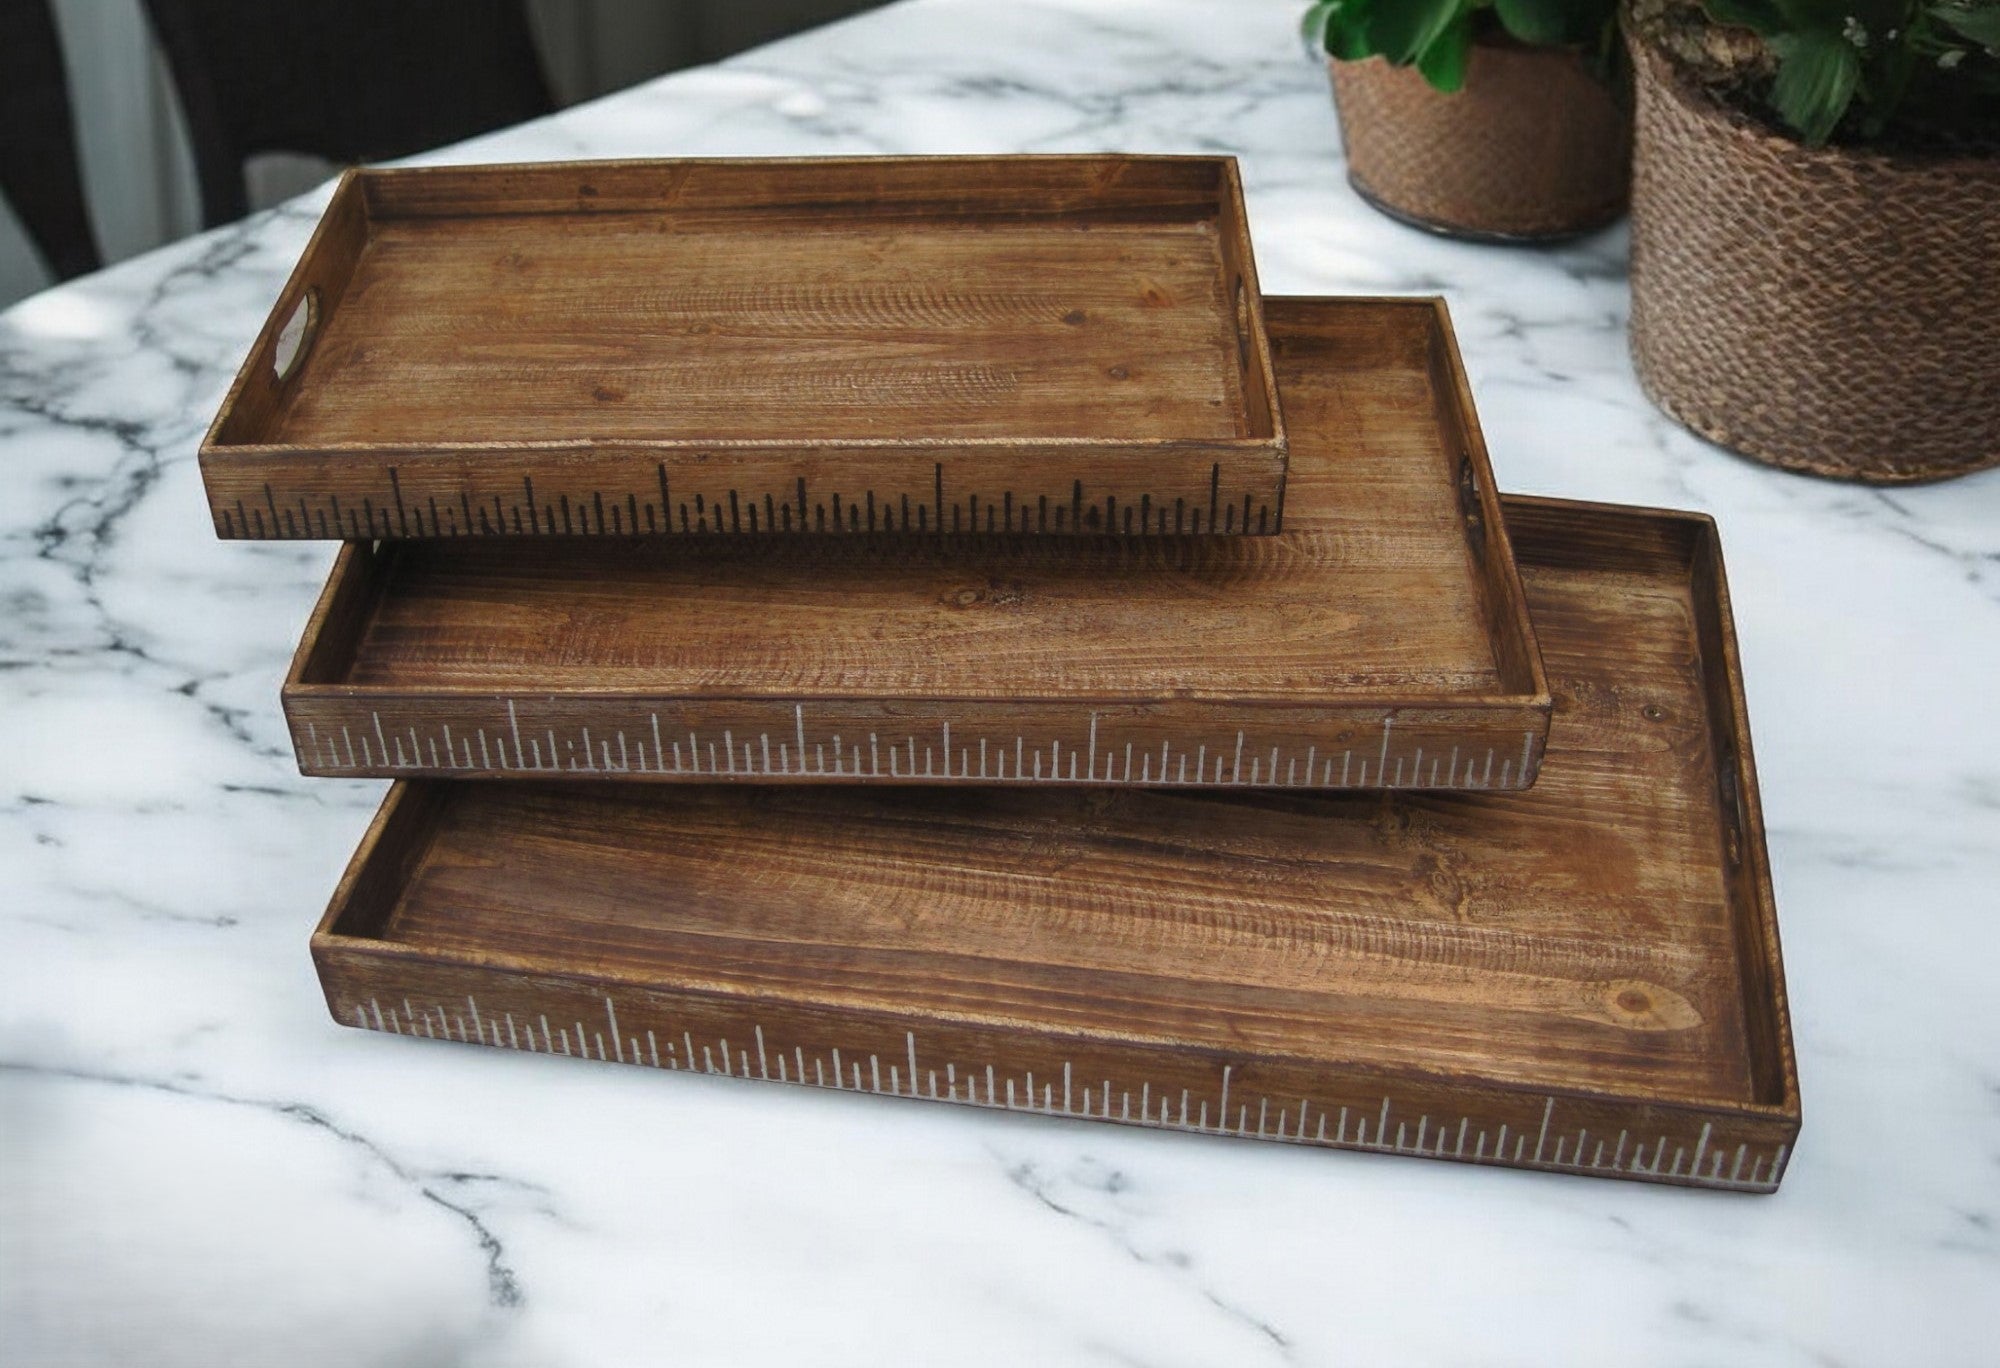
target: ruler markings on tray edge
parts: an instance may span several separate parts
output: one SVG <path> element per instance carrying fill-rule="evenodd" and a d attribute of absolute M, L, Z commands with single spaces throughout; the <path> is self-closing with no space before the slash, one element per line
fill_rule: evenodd
<path fill-rule="evenodd" d="M 1071 1060 L 1063 1060 L 1061 1103 L 1048 1079 L 1037 1093 L 1031 1068 L 1016 1073 L 991 1061 L 967 1062 L 961 1096 L 959 1060 L 947 1059 L 942 1092 L 933 1067 L 928 1091 L 920 1089 L 919 1041 L 914 1030 L 904 1030 L 904 1065 L 891 1064 L 885 1089 L 879 1051 L 868 1051 L 868 1080 L 864 1085 L 861 1061 L 850 1048 L 844 1076 L 841 1046 L 793 1044 L 789 1064 L 783 1047 L 777 1048 L 778 1074 L 772 1078 L 765 1028 L 752 1021 L 758 1068 L 753 1074 L 748 1048 L 738 1044 L 739 1065 L 733 1069 L 727 1037 L 697 1045 L 690 1028 L 680 1031 L 688 1068 L 710 1075 L 956 1103 L 993 1109 L 1102 1120 L 1163 1129 L 1372 1152 L 1458 1160 L 1484 1165 L 1507 1164 L 1508 1122 L 1493 1128 L 1469 1112 L 1447 1120 L 1419 1110 L 1414 1138 L 1394 1096 L 1383 1093 L 1378 1113 L 1362 1117 L 1349 1138 L 1349 1105 L 1322 1106 L 1315 1116 L 1311 1097 L 1258 1094 L 1255 1124 L 1231 1063 L 1220 1066 L 1215 1125 L 1208 1121 L 1208 1098 L 1197 1098 L 1185 1087 L 1161 1086 L 1156 1108 L 1152 1080 L 1140 1080 L 1135 1119 L 1131 1084 L 1118 1089 L 1117 1115 L 1112 1114 L 1113 1079 L 1099 1079 L 1099 1109 L 1090 1109 L 1091 1087 L 1085 1084 L 1077 1105 Z M 1788 1141 L 1754 1153 L 1748 1140 L 1711 1149 L 1714 1122 L 1704 1119 L 1688 1163 L 1689 1145 L 1660 1134 L 1640 1138 L 1628 1164 L 1624 1159 L 1630 1131 L 1622 1128 L 1608 1160 L 1601 1135 L 1588 1162 L 1582 1157 L 1590 1135 L 1586 1125 L 1556 1129 L 1554 1153 L 1547 1152 L 1558 1099 L 1546 1094 L 1534 1150 L 1527 1152 L 1525 1131 L 1515 1130 L 1512 1164 L 1575 1174 L 1643 1175 L 1683 1178 L 1699 1186 L 1746 1192 L 1774 1192 L 1784 1170 Z M 514 1036 L 511 1012 L 505 1040 L 490 1012 L 482 1016 L 473 993 L 464 997 L 474 1025 L 436 1003 L 418 1012 L 408 995 L 384 1012 L 377 994 L 351 1004 L 353 1023 L 361 1029 L 405 1035 L 425 1035 L 520 1052 L 555 1053 L 548 1041 L 561 1041 L 561 1053 L 673 1071 L 683 1068 L 670 1041 L 663 1060 L 653 1027 L 646 1028 L 647 1056 L 632 1037 L 628 1056 L 612 995 L 597 993 L 614 1045 L 607 1050 L 602 1029 L 587 1035 L 582 1020 L 573 1020 L 578 1048 L 570 1050 L 568 1028 L 552 1030 L 546 1013 L 539 1014 L 544 1044 L 537 1048 L 532 1024 L 524 1023 L 526 1045 Z M 1232 1087 L 1236 1089 L 1236 1124 L 1228 1118 Z M 1661 1169 L 1670 1144 L 1675 1156 L 1671 1166 Z M 1333 1136 L 1327 1134 L 1327 1115 L 1336 1117 Z M 1273 1100 L 1279 1104 L 1276 1124 L 1269 1119 Z M 986 1096 L 981 1099 L 977 1082 L 983 1074 Z M 807 1058 L 811 1057 L 814 1079 L 807 1081 Z M 1646 1160 L 1648 1138 L 1653 1141 L 1651 1161 Z"/>
<path fill-rule="evenodd" d="M 546 759 L 537 737 L 523 742 L 517 699 L 507 698 L 505 731 L 496 740 L 499 764 L 492 764 L 485 727 L 476 727 L 482 762 L 474 766 L 469 738 L 453 739 L 450 722 L 435 723 L 436 731 L 420 737 L 415 724 L 403 724 L 390 747 L 379 709 L 369 713 L 381 750 L 371 749 L 364 734 L 358 755 L 348 725 L 340 728 L 347 755 L 309 719 L 293 738 L 299 754 L 329 771 L 440 773 L 478 768 L 537 774 L 650 773 L 722 778 L 971 779 L 1007 783 L 1215 787 L 1324 788 L 1367 787 L 1372 759 L 1365 753 L 1356 768 L 1353 747 L 1342 749 L 1337 784 L 1331 754 L 1319 762 L 1319 741 L 1272 745 L 1268 753 L 1246 756 L 1247 733 L 1239 729 L 1208 766 L 1209 742 L 1162 739 L 1157 752 L 1129 741 L 1101 743 L 1098 712 L 1089 714 L 1087 760 L 1058 736 L 1043 742 L 1018 732 L 1011 737 L 1012 769 L 1007 738 L 981 733 L 978 724 L 941 719 L 938 748 L 915 732 L 887 739 L 888 765 L 882 763 L 883 735 L 870 730 L 866 765 L 859 741 L 845 746 L 839 732 L 809 742 L 804 703 L 792 704 L 790 739 L 773 745 L 769 729 L 738 742 L 731 726 L 705 740 L 697 729 L 687 731 L 685 759 L 680 740 L 664 743 L 657 711 L 642 711 L 632 725 L 592 739 L 590 724 L 579 724 L 577 737 L 561 738 L 545 725 Z M 1436 753 L 1426 777 L 1421 744 L 1410 758 L 1391 752 L 1393 716 L 1382 721 L 1372 773 L 1396 777 L 1383 787 L 1440 790 L 1476 790 L 1494 787 L 1495 747 L 1473 752 L 1460 767 L 1458 745 L 1440 776 Z M 1524 729 L 1519 770 L 1512 758 L 1500 758 L 1499 788 L 1529 772 L 1537 735 Z M 980 732 L 976 775 L 969 744 L 960 744 L 956 770 L 950 741 L 955 725 L 962 743 L 968 732 Z M 648 762 L 645 738 L 650 730 L 653 752 Z M 1194 755 L 1194 778 L 1188 778 L 1189 751 Z M 506 742 L 511 734 L 515 751 L 510 762 Z M 451 763 L 438 762 L 439 742 Z"/>
<path fill-rule="evenodd" d="M 418 537 L 439 538 L 554 535 L 627 537 L 641 532 L 637 519 L 643 511 L 646 534 L 655 536 L 970 533 L 1171 536 L 1211 533 L 1272 534 L 1282 531 L 1283 491 L 1275 503 L 1251 490 L 1223 492 L 1221 462 L 1212 462 L 1205 499 L 1117 489 L 1086 501 L 1079 479 L 1065 493 L 1025 494 L 969 491 L 946 501 L 944 466 L 936 464 L 930 489 L 917 497 L 869 491 L 859 500 L 838 491 L 817 494 L 802 476 L 781 490 L 673 496 L 664 463 L 658 463 L 656 488 L 611 490 L 598 487 L 538 494 L 529 475 L 516 487 L 466 486 L 422 495 L 432 508 L 441 493 L 446 500 L 442 522 L 433 511 L 427 529 L 420 504 L 414 527 Z M 329 532 L 355 540 L 408 536 L 401 466 L 389 466 L 385 485 L 356 495 L 366 476 L 350 483 L 346 508 L 339 493 L 287 489 L 282 517 L 277 510 L 275 485 L 262 483 L 262 506 L 247 506 L 242 498 L 210 496 L 211 512 L 218 536 L 227 539 L 328 539 Z M 461 519 L 454 503 L 478 512 Z"/>

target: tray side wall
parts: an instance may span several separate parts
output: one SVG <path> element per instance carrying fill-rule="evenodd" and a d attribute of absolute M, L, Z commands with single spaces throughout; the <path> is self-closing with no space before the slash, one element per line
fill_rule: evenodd
<path fill-rule="evenodd" d="M 1695 601 L 1701 610 L 1696 623 L 1712 718 L 1725 858 L 1730 872 L 1753 1078 L 1760 1100 L 1798 1115 L 1800 1099 L 1767 842 L 1749 726 L 1736 633 L 1718 533 L 1712 522 L 1703 526 L 1700 551 L 1692 567 Z"/>
<path fill-rule="evenodd" d="M 1435 300 L 1430 365 L 1436 395 L 1439 428 L 1449 449 L 1457 449 L 1461 465 L 1459 489 L 1469 552 L 1476 568 L 1481 605 L 1506 691 L 1533 696 L 1545 714 L 1551 709 L 1550 693 L 1499 492 L 1454 331 L 1443 299 Z"/>
<path fill-rule="evenodd" d="M 380 553 L 369 542 L 343 542 L 297 645 L 280 696 L 287 702 L 295 689 L 343 679 L 384 587 Z"/>
<path fill-rule="evenodd" d="M 755 1004 L 507 966 L 451 964 L 350 935 L 340 923 L 315 938 L 314 951 L 330 1014 L 344 1026 L 694 1072 L 1238 1137 L 1748 1192 L 1773 1192 L 1785 1165 L 1794 1128 L 1768 1116 L 1508 1090 L 1446 1077 L 1396 1077 L 1135 1043 L 1084 1042 L 1026 1028 L 1002 1031 L 885 1013 L 829 1012 L 778 1001 Z"/>
<path fill-rule="evenodd" d="M 1242 389 L 1247 418 L 1246 437 L 1268 436 L 1288 452 L 1288 444 L 1260 286 L 1255 265 L 1248 219 L 1237 162 L 1231 157 L 1223 166 L 1220 189 L 1218 245 L 1225 274 L 1225 297 L 1231 302 L 1238 358 L 1242 371 Z M 1282 531 L 1285 473 L 1281 470 L 1271 530 Z"/>
<path fill-rule="evenodd" d="M 1716 525 L 1705 515 L 1509 495 L 1505 501 L 1517 546 L 1528 563 L 1678 566 L 1687 574 L 1711 740 L 1721 847 L 1734 924 L 1750 1070 L 1758 1101 L 1788 1116 L 1795 1134 L 1802 1112 L 1766 837 L 1751 741 L 1736 632 Z"/>
<path fill-rule="evenodd" d="M 994 699 L 647 699 L 613 694 L 525 695 L 421 693 L 288 683 L 283 699 L 301 772 L 326 776 L 497 778 L 569 776 L 661 782 L 844 783 L 990 783 L 1506 790 L 1526 788 L 1545 741 L 1546 714 L 1530 706 L 1418 707 L 1284 705 L 1261 702 L 1104 703 Z"/>
<path fill-rule="evenodd" d="M 459 449 L 320 450 L 284 447 L 206 447 L 202 467 L 218 537 L 280 540 L 482 536 L 592 536 L 974 531 L 1049 534 L 1268 534 L 1278 530 L 1285 457 L 1197 439 L 1164 445 L 1104 443 L 1081 439 L 1073 442 L 931 442 L 839 447 L 780 443 L 723 450 L 706 443 L 515 444 Z"/>
<path fill-rule="evenodd" d="M 357 170 L 342 175 L 332 198 L 238 372 L 200 446 L 199 459 L 204 479 L 228 479 L 235 463 L 225 454 L 236 444 L 256 441 L 274 428 L 303 368 L 302 362 L 324 322 L 337 310 L 367 243 L 369 230 L 365 198 Z M 278 375 L 277 354 L 279 335 L 300 307 L 308 309 L 307 322 L 294 365 L 284 377 Z M 211 505 L 219 520 L 222 510 L 211 491 Z"/>
<path fill-rule="evenodd" d="M 331 897 L 313 938 L 315 962 L 319 963 L 319 941 L 337 933 L 345 937 L 381 936 L 397 901 L 414 876 L 434 832 L 437 819 L 451 795 L 448 789 L 440 785 L 393 784 L 376 812 Z"/>
<path fill-rule="evenodd" d="M 359 173 L 370 216 L 376 219 L 651 212 L 784 215 L 817 218 L 832 214 L 928 219 L 944 216 L 1104 217 L 1190 221 L 1212 217 L 1226 195 L 1232 157 L 1079 153 L 1022 155 L 637 159 L 372 169 Z"/>

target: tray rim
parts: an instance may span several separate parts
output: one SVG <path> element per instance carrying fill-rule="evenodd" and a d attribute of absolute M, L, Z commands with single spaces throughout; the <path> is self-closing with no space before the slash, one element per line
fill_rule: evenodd
<path fill-rule="evenodd" d="M 407 167 L 349 167 L 343 174 L 198 444 L 198 462 L 205 478 L 227 464 L 303 456 L 414 458 L 491 455 L 622 455 L 669 457 L 693 453 L 760 455 L 840 451 L 887 456 L 920 456 L 927 453 L 1040 451 L 1087 456 L 1115 453 L 1201 453 L 1275 460 L 1273 532 L 1282 526 L 1284 461 L 1289 447 L 1270 348 L 1238 160 L 1232 154 L 1066 153 L 781 157 L 606 158 Z M 468 176 L 619 174 L 672 166 L 723 167 L 754 165 L 802 171 L 833 166 L 883 165 L 964 168 L 1032 163 L 1077 165 L 1213 166 L 1218 174 L 1217 235 L 1233 240 L 1245 317 L 1229 323 L 1254 358 L 1244 381 L 1259 403 L 1243 402 L 1238 413 L 1249 427 L 1259 424 L 1258 407 L 1269 416 L 1269 432 L 1226 437 L 1173 436 L 1136 439 L 1025 434 L 1004 437 L 780 438 L 689 437 L 338 443 L 228 440 L 225 435 L 264 370 L 273 370 L 278 335 L 316 288 L 312 281 L 332 247 L 343 214 L 358 215 L 364 226 L 376 217 L 369 187 Z M 386 218 L 518 217 L 532 211 L 491 214 L 405 211 Z M 297 363 L 273 388 L 281 391 L 303 372 Z M 1058 218 L 1057 210 L 1021 214 L 1021 218 Z M 351 267 L 340 274 L 342 287 L 353 276 Z"/>
<path fill-rule="evenodd" d="M 1332 1071 L 1348 1076 L 1467 1087 L 1519 1097 L 1551 1097 L 1649 1107 L 1678 1114 L 1722 1116 L 1802 1127 L 1803 1115 L 1767 843 L 1734 628 L 1716 523 L 1707 513 L 1536 496 L 1507 495 L 1506 504 L 1527 514 L 1557 513 L 1679 524 L 1695 537 L 1698 548 L 1690 569 L 1705 562 L 1714 568 L 1713 597 L 1721 638 L 1720 660 L 1701 671 L 1710 692 L 1718 683 L 1729 714 L 1726 727 L 1711 715 L 1711 746 L 1726 733 L 1735 754 L 1733 797 L 1745 856 L 1733 878 L 1725 858 L 1722 871 L 1738 921 L 1735 956 L 1749 1037 L 1752 987 L 1740 977 L 1745 955 L 1741 901 L 1747 892 L 1759 969 L 1768 976 L 1767 993 L 1774 1038 L 1777 1100 L 1662 1095 L 1619 1083 L 1593 1088 L 1539 1084 L 1459 1069 L 1365 1062 L 1244 1044 L 1226 1050 L 1189 1041 L 1143 1040 L 1190 1055 Z M 370 915 L 359 904 L 366 882 L 384 874 L 373 857 L 401 828 L 429 821 L 425 806 L 465 786 L 446 779 L 396 780 L 375 813 L 312 934 L 310 946 L 316 965 L 333 956 L 506 972 L 579 985 L 613 985 L 689 999 L 740 1005 L 768 1001 L 800 1009 L 901 1022 L 945 1021 L 995 1029 L 991 1020 L 940 1008 L 915 1011 L 884 1006 L 858 1008 L 791 995 L 759 994 L 688 983 L 664 984 L 615 965 L 584 971 L 545 957 L 494 950 L 429 949 L 343 928 L 343 923 Z M 1110 1044 L 1134 1039 L 1037 1022 L 1024 1024 L 1039 1039 Z M 1756 1044 L 1746 1038 L 1753 1093 L 1765 1090 L 1757 1075 Z M 406 841 L 396 855 L 411 859 L 424 843 Z"/>

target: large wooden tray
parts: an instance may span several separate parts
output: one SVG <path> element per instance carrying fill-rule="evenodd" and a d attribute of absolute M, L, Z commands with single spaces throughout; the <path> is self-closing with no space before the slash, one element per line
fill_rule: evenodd
<path fill-rule="evenodd" d="M 1276 532 L 1281 518 L 1286 451 L 1237 172 L 1231 158 L 1097 155 L 583 163 L 355 171 L 346 176 L 202 445 L 200 462 L 221 537 L 395 538 L 481 535 L 970 530 L 1001 524 L 1022 532 Z"/>
<path fill-rule="evenodd" d="M 1534 780 L 1550 704 L 1487 462 L 1441 301 L 1270 300 L 1275 354 L 1295 432 L 1289 531 L 1273 538 L 901 537 L 353 544 L 343 550 L 283 688 L 299 764 L 312 774 L 510 776 L 566 773 L 654 781 L 1029 783 L 1521 788 Z"/>
<path fill-rule="evenodd" d="M 1765 844 L 1726 589 L 1712 524 L 1700 517 L 1519 500 L 1508 508 L 1559 700 L 1543 780 L 1528 794 L 820 789 L 403 783 L 392 790 L 316 932 L 312 947 L 333 1016 L 352 1026 L 630 1063 L 1302 1143 L 1758 1192 L 1778 1185 L 1801 1120 Z"/>

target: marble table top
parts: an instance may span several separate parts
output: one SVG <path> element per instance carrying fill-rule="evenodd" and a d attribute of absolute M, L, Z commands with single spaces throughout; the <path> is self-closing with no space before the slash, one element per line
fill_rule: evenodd
<path fill-rule="evenodd" d="M 1152 1133 L 444 1047 L 339 1029 L 325 1015 L 305 941 L 382 788 L 298 777 L 280 718 L 277 684 L 334 548 L 214 540 L 196 471 L 195 444 L 312 225 L 324 193 L 29 299 L 0 318 L 0 1358 L 24 1364 L 352 1365 L 1506 1363 L 1978 1364 L 2000 1358 L 2000 728 L 2000 472 L 1929 489 L 1879 492 L 1772 473 L 1689 438 L 1647 406 L 1626 359 L 1622 229 L 1553 252 L 1457 245 L 1388 222 L 1347 190 L 1323 71 L 1300 52 L 1293 0 L 1065 0 L 1003 5 L 917 0 L 455 148 L 437 158 L 1103 150 L 1228 152 L 1240 157 L 1267 292 L 1441 293 L 1450 300 L 1500 481 L 1511 490 L 1705 509 L 1720 519 L 1733 582 L 1783 927 L 1807 1121 L 1781 1192 L 1756 1198 Z"/>

